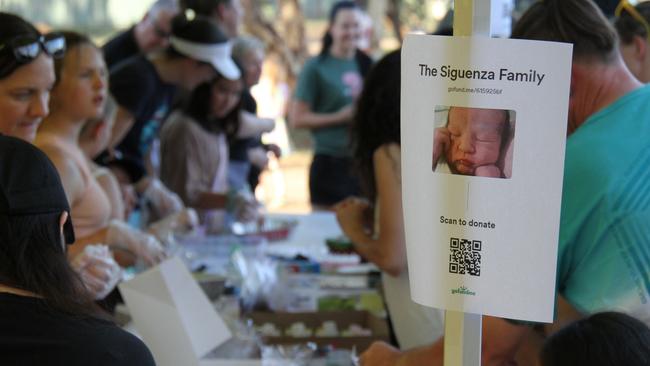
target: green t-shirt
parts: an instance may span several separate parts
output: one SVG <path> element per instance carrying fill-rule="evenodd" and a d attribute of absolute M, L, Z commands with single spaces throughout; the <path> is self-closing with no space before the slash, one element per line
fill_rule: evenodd
<path fill-rule="evenodd" d="M 360 92 L 362 85 L 362 79 L 355 59 L 341 59 L 328 55 L 322 58 L 316 57 L 306 62 L 299 77 L 295 92 L 295 98 L 308 104 L 314 113 L 333 113 L 350 104 Z M 312 134 L 314 141 L 315 153 L 340 157 L 351 155 L 349 143 L 349 124 L 341 124 L 339 125 L 313 129 Z"/>
<path fill-rule="evenodd" d="M 559 245 L 558 270 L 558 289 L 574 307 L 583 312 L 588 313 L 609 310 L 624 311 L 650 324 L 650 148 L 650 85 L 629 93 L 590 117 L 567 141 Z"/>

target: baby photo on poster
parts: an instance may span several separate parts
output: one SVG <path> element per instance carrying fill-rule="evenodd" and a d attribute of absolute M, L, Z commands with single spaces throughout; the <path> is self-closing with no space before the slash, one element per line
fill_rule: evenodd
<path fill-rule="evenodd" d="M 437 173 L 508 179 L 512 177 L 512 166 L 515 137 L 515 130 L 516 114 L 514 110 L 477 108 L 454 106 L 437 106 L 435 110 L 435 127 L 433 137 L 432 170 Z"/>

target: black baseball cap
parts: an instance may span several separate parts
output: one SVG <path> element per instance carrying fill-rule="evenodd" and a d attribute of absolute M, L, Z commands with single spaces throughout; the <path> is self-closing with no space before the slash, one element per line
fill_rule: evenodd
<path fill-rule="evenodd" d="M 43 152 L 31 144 L 20 139 L 0 134 L 0 215 L 9 216 L 24 216 L 54 213 L 68 212 L 68 218 L 64 225 L 63 231 L 66 243 L 71 244 L 75 241 L 75 237 L 70 214 L 70 207 L 58 173 L 53 164 Z"/>

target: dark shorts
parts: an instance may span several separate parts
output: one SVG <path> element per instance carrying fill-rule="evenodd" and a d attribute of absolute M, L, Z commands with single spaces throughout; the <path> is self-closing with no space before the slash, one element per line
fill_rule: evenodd
<path fill-rule="evenodd" d="M 352 195 L 359 195 L 360 192 L 358 180 L 352 173 L 352 159 L 345 157 L 334 157 L 326 155 L 316 154 L 314 157 L 310 167 L 309 179 L 310 199 L 311 203 L 315 205 L 330 206 Z"/>

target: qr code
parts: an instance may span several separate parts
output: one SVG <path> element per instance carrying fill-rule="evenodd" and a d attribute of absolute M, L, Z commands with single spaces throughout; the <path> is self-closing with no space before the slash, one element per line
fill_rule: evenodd
<path fill-rule="evenodd" d="M 482 242 L 478 240 L 473 240 L 454 238 L 450 238 L 450 249 L 449 272 L 456 274 L 467 274 L 475 276 L 480 276 L 481 268 L 481 256 Z"/>

